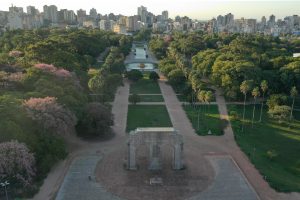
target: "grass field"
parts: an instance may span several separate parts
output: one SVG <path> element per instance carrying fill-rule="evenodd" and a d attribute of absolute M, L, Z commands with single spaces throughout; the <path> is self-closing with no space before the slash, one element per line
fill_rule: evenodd
<path fill-rule="evenodd" d="M 141 102 L 164 102 L 164 99 L 162 95 L 139 95 L 141 99 Z"/>
<path fill-rule="evenodd" d="M 137 128 L 138 127 L 172 127 L 172 124 L 169 115 L 165 106 L 163 105 L 129 105 L 128 110 L 126 131 L 128 132 Z"/>
<path fill-rule="evenodd" d="M 237 120 L 232 120 L 232 124 L 236 140 L 239 145 L 263 176 L 265 176 L 270 185 L 275 189 L 279 191 L 288 192 L 295 191 L 300 192 L 300 112 L 295 112 L 295 120 L 290 126 L 286 123 L 279 124 L 278 122 L 268 118 L 266 111 L 264 109 L 263 119 L 263 123 L 258 123 L 259 116 L 258 105 L 255 120 L 256 121 L 253 128 L 251 126 L 251 119 L 253 106 L 246 106 L 246 120 L 244 128 L 244 132 L 241 132 L 241 121 Z M 229 110 L 234 110 L 238 112 L 239 116 L 242 116 L 243 106 L 237 106 L 229 105 Z"/>
<path fill-rule="evenodd" d="M 193 108 L 193 106 L 187 105 L 183 107 L 188 117 L 197 133 L 197 134 L 202 135 L 208 135 L 208 131 L 211 130 L 213 136 L 214 135 L 222 135 L 223 133 L 222 129 L 225 124 L 220 119 L 220 118 L 217 105 L 210 105 L 209 107 L 204 105 L 196 106 L 196 108 Z M 198 124 L 198 120 L 199 118 L 199 122 Z"/>
<path fill-rule="evenodd" d="M 130 89 L 130 93 L 141 94 L 161 94 L 161 92 L 158 83 L 148 79 L 145 78 L 131 84 Z"/>

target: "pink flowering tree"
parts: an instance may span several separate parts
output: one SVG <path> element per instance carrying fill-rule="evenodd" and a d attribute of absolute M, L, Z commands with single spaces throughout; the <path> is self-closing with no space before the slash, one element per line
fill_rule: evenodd
<path fill-rule="evenodd" d="M 42 63 L 37 63 L 39 64 L 35 64 L 34 67 L 41 70 L 45 72 L 51 73 L 60 78 L 65 78 L 72 77 L 72 73 L 71 75 L 70 71 L 60 68 L 58 68 L 53 65 Z"/>
<path fill-rule="evenodd" d="M 16 186 L 25 187 L 29 186 L 33 179 L 35 175 L 35 159 L 33 154 L 32 154 L 24 143 L 20 143 L 17 141 L 13 141 L 7 142 L 0 143 L 0 181 L 8 181 Z"/>
<path fill-rule="evenodd" d="M 39 64 L 35 64 L 34 67 L 43 71 L 48 72 L 54 72 L 58 69 L 53 65 L 42 63 L 37 63 Z"/>
<path fill-rule="evenodd" d="M 74 128 L 77 120 L 74 114 L 70 111 L 58 103 L 56 97 L 46 97 L 44 98 L 31 98 L 23 103 L 23 105 L 27 111 L 28 115 L 34 120 L 38 122 L 42 126 L 44 130 L 49 131 L 54 134 L 65 136 L 73 132 L 74 132 Z"/>
<path fill-rule="evenodd" d="M 54 74 L 58 77 L 63 78 L 67 78 L 72 76 L 70 72 L 67 70 L 63 69 L 59 69 L 55 71 Z"/>

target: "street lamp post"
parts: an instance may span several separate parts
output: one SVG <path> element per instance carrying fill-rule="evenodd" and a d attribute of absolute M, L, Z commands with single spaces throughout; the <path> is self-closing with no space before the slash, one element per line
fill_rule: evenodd
<path fill-rule="evenodd" d="M 3 182 L 0 183 L 0 184 L 3 188 L 4 186 L 6 196 L 6 200 L 8 200 L 7 186 L 9 185 L 9 182 L 7 181 Z"/>

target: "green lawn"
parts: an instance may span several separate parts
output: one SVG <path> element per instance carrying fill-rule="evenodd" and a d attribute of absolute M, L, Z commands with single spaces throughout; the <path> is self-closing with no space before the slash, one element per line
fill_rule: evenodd
<path fill-rule="evenodd" d="M 164 99 L 162 95 L 139 95 L 141 99 L 141 102 L 164 102 Z"/>
<path fill-rule="evenodd" d="M 143 94 L 161 94 L 161 92 L 158 83 L 148 79 L 145 78 L 131 84 L 130 89 L 130 93 Z"/>
<path fill-rule="evenodd" d="M 224 122 L 220 120 L 220 118 L 217 105 L 210 105 L 208 109 L 208 106 L 203 105 L 197 106 L 194 109 L 193 106 L 187 105 L 183 107 L 188 117 L 197 133 L 197 134 L 202 135 L 208 135 L 208 131 L 211 130 L 212 134 L 215 135 L 222 135 L 223 133 L 222 128 L 225 124 Z M 199 118 L 199 122 L 198 124 L 198 120 Z"/>
<path fill-rule="evenodd" d="M 167 111 L 166 107 L 163 105 L 129 105 L 128 108 L 127 122 L 127 126 L 126 131 L 128 132 L 137 128 L 138 127 L 172 127 L 172 124 Z"/>
<path fill-rule="evenodd" d="M 279 191 L 288 192 L 295 191 L 300 192 L 300 112 L 295 112 L 295 121 L 291 124 L 291 128 L 288 128 L 288 124 L 286 123 L 279 124 L 278 122 L 268 118 L 266 111 L 264 109 L 263 122 L 261 123 L 255 122 L 254 127 L 251 127 L 251 119 L 253 106 L 246 106 L 246 117 L 247 121 L 245 122 L 244 133 L 241 132 L 241 122 L 238 120 L 232 120 L 232 123 L 236 140 L 241 148 L 260 172 L 264 176 L 265 176 L 270 185 L 275 189 Z M 236 106 L 230 105 L 228 110 L 236 110 L 242 117 L 243 106 Z M 272 158 L 268 155 L 268 151 L 273 153 L 276 157 Z M 259 112 L 256 113 L 255 121 L 258 121 L 259 117 Z"/>

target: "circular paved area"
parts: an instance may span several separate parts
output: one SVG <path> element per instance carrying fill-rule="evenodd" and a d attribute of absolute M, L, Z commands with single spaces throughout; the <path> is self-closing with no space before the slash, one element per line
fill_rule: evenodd
<path fill-rule="evenodd" d="M 175 200 L 186 199 L 196 195 L 209 187 L 212 183 L 215 176 L 213 168 L 209 161 L 198 153 L 194 151 L 186 151 L 185 156 L 185 169 L 176 171 L 172 169 L 172 151 L 170 147 L 166 146 L 162 146 L 162 170 L 156 171 L 148 170 L 148 158 L 149 150 L 145 145 L 137 149 L 137 156 L 138 170 L 132 171 L 127 170 L 124 165 L 126 163 L 124 159 L 126 156 L 126 148 L 121 148 L 104 157 L 98 165 L 96 171 L 96 180 L 107 189 L 106 190 L 122 198 L 133 200 L 141 200 L 139 199 L 148 200 L 163 200 L 170 199 Z M 162 178 L 162 185 L 150 185 L 150 179 L 156 177 Z"/>

